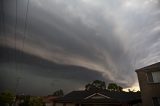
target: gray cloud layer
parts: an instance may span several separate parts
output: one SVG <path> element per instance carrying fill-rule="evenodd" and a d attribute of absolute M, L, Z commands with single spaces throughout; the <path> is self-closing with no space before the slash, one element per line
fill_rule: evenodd
<path fill-rule="evenodd" d="M 16 61 L 21 70 L 20 75 L 25 76 L 22 82 L 29 81 L 28 79 L 35 79 L 31 85 L 38 84 L 33 89 L 42 88 L 40 82 L 45 83 L 47 88 L 44 94 L 45 94 L 59 87 L 63 87 L 66 91 L 73 90 L 65 86 L 66 82 L 71 85 L 73 85 L 73 89 L 78 89 L 83 88 L 83 84 L 94 79 L 101 79 L 107 82 L 116 82 L 126 87 L 137 86 L 137 79 L 136 74 L 133 70 L 159 61 L 160 57 L 160 22 L 159 0 L 122 0 L 96 0 L 98 1 L 86 0 L 30 0 L 27 21 L 27 28 L 23 48 L 24 26 L 27 0 L 18 0 L 16 46 L 15 48 L 15 37 L 14 33 L 15 29 L 15 1 L 7 0 L 4 1 L 4 23 L 1 21 L 1 28 L 6 30 L 1 30 L 0 45 L 9 49 L 2 49 L 4 51 L 12 51 L 10 55 L 11 55 L 8 62 L 2 61 L 0 63 L 1 68 L 6 75 L 12 69 L 14 82 L 11 84 L 14 86 L 16 79 L 16 73 L 18 73 L 14 67 L 14 61 L 9 61 L 15 57 L 15 52 L 17 57 Z M 31 56 L 35 57 L 40 61 L 45 61 L 40 64 L 36 62 L 32 64 L 27 60 L 31 61 L 35 58 L 25 58 L 25 56 Z M 9 85 L 5 78 L 1 78 L 3 83 L 5 82 L 6 89 Z M 56 87 L 51 85 L 56 82 L 51 80 L 59 80 L 60 82 Z M 10 49 L 18 49 L 15 51 L 24 51 L 20 54 Z M 18 62 L 21 54 L 26 54 L 21 56 L 22 62 Z M 30 89 L 25 89 L 26 93 L 31 93 Z M 11 64 L 12 68 L 6 67 L 7 64 Z M 46 71 L 44 71 L 42 67 L 44 63 Z M 6 55 L 4 60 L 7 60 L 7 55 L 4 53 L 2 55 Z M 69 67 L 72 66 L 72 69 L 65 67 Z M 58 71 L 54 70 L 58 67 Z M 0 20 L 3 20 L 2 16 Z M 28 82 L 26 83 L 30 86 Z M 79 77 L 75 76 L 79 75 Z"/>

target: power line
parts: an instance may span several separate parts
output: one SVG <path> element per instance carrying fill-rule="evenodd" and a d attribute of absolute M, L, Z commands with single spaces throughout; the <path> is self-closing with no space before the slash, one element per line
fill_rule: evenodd
<path fill-rule="evenodd" d="M 28 12 L 29 8 L 29 1 L 31 0 L 28 0 L 27 3 L 27 7 L 26 11 L 25 18 L 24 30 L 24 34 L 22 42 L 22 51 L 23 53 L 25 39 L 26 39 L 27 26 L 28 13 L 29 11 Z"/>
<path fill-rule="evenodd" d="M 15 39 L 15 49 L 17 49 L 16 46 L 17 46 L 16 41 L 17 37 L 16 39 L 17 35 L 16 36 L 17 32 L 17 0 L 16 1 L 16 9 L 15 16 L 16 14 L 15 21 L 15 29 L 14 33 Z M 16 53 L 15 52 L 15 54 L 16 54 Z"/>
<path fill-rule="evenodd" d="M 3 36 L 6 36 L 5 23 L 5 18 L 4 5 L 4 0 L 1 1 L 1 6 L 2 10 L 1 8 L 2 13 L 1 11 L 2 19 L 2 31 L 3 29 L 2 34 Z M 7 38 L 5 37 L 6 39 L 5 40 L 5 44 L 7 42 Z"/>
<path fill-rule="evenodd" d="M 28 19 L 28 10 L 29 10 L 29 0 L 27 1 L 27 8 L 26 8 L 25 20 L 24 20 L 24 34 L 22 40 L 21 56 L 22 56 L 21 58 L 23 57 L 23 50 L 24 50 L 25 40 L 26 39 L 26 32 L 27 32 L 27 19 Z M 17 77 L 16 92 L 17 92 L 19 85 L 22 78 L 20 77 L 20 74 L 19 77 Z M 16 8 L 18 8 L 16 7 Z M 17 1 L 17 0 L 16 0 Z M 17 9 L 16 9 L 17 10 Z"/>
<path fill-rule="evenodd" d="M 17 93 L 17 91 L 19 83 L 19 78 L 20 78 L 18 73 L 17 66 L 17 60 L 16 62 L 17 58 L 17 9 L 18 5 L 17 7 L 18 1 L 16 0 L 15 8 L 16 6 L 15 15 L 16 15 L 15 18 L 15 28 L 14 32 L 15 46 L 15 69 L 17 73 L 17 77 L 16 84 L 15 93 Z"/>
<path fill-rule="evenodd" d="M 4 9 L 3 5 L 3 3 L 4 5 L 3 0 L 1 2 L 1 20 L 2 24 L 1 25 L 2 29 L 1 34 L 4 35 L 4 27 L 3 22 L 4 24 L 4 18 L 3 13 L 4 15 L 3 11 L 3 7 Z"/>
<path fill-rule="evenodd" d="M 27 20 L 28 16 L 29 4 L 29 0 L 27 1 L 27 5 L 25 17 L 24 30 L 24 35 L 22 39 L 22 47 L 21 52 L 22 50 L 21 54 L 23 55 L 23 51 L 26 37 L 27 27 Z M 16 56 L 17 42 L 17 12 L 18 8 L 17 10 L 18 6 L 18 0 L 16 0 L 16 11 L 15 15 L 16 13 L 15 26 L 15 34 L 14 32 L 15 40 L 15 68 L 18 73 L 17 68 L 16 60 L 17 54 Z M 20 83 L 21 78 L 19 74 L 20 74 L 20 72 L 17 76 L 16 84 L 16 88 L 15 92 L 17 93 L 18 88 Z"/>

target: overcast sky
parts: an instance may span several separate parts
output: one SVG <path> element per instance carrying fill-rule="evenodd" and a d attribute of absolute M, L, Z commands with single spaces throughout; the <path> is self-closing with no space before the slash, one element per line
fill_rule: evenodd
<path fill-rule="evenodd" d="M 87 83 L 97 79 L 104 80 L 107 84 L 111 82 L 115 82 L 125 88 L 133 88 L 137 89 L 138 85 L 138 81 L 135 70 L 136 69 L 152 64 L 160 61 L 160 0 L 28 0 L 17 0 L 17 16 L 16 13 L 16 0 L 1 0 L 0 35 L 0 90 L 10 89 L 19 93 L 38 95 L 44 95 L 51 94 L 58 89 L 62 89 L 66 92 L 82 89 Z M 27 7 L 27 2 L 28 4 L 28 10 Z"/>

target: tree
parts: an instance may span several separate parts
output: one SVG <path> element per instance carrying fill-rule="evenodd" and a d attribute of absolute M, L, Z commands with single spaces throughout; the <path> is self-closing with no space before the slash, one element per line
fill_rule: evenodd
<path fill-rule="evenodd" d="M 27 96 L 22 96 L 21 99 L 22 102 L 18 105 L 20 106 L 43 106 L 43 102 L 41 97 Z"/>
<path fill-rule="evenodd" d="M 139 91 L 138 89 L 137 93 L 141 93 L 140 89 Z"/>
<path fill-rule="evenodd" d="M 31 106 L 29 105 L 30 103 L 30 96 L 28 95 L 26 96 L 22 95 L 22 97 L 21 95 L 19 99 L 22 101 L 19 103 L 19 106 Z"/>
<path fill-rule="evenodd" d="M 43 103 L 42 98 L 38 97 L 31 97 L 30 99 L 29 106 L 43 106 Z"/>
<path fill-rule="evenodd" d="M 1 93 L 0 96 L 0 105 L 5 104 L 9 104 L 11 106 L 13 103 L 15 99 L 15 98 L 14 94 L 10 91 L 5 91 Z"/>
<path fill-rule="evenodd" d="M 60 89 L 56 91 L 53 93 L 53 96 L 63 96 L 64 94 L 62 89 Z"/>
<path fill-rule="evenodd" d="M 135 89 L 130 90 L 132 89 L 128 89 L 128 92 L 136 92 Z"/>
<path fill-rule="evenodd" d="M 116 83 L 109 83 L 108 86 L 108 90 L 115 91 L 119 88 L 118 87 Z"/>
<path fill-rule="evenodd" d="M 118 91 L 122 92 L 123 91 L 123 87 L 119 86 L 118 87 Z"/>
<path fill-rule="evenodd" d="M 92 83 L 86 84 L 85 89 L 87 91 L 91 91 L 104 90 L 106 89 L 106 85 L 104 81 L 98 80 L 93 81 Z"/>
<path fill-rule="evenodd" d="M 116 83 L 109 83 L 108 86 L 108 90 L 113 91 L 121 91 L 119 92 L 123 91 L 123 89 L 120 85 L 119 87 Z"/>

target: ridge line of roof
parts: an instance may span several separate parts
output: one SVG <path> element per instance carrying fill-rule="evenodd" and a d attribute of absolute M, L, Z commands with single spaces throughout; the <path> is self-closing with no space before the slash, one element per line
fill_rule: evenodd
<path fill-rule="evenodd" d="M 140 71 L 151 68 L 154 66 L 160 65 L 160 62 L 156 62 L 158 63 L 154 63 L 149 65 L 135 70 L 136 72 Z"/>

